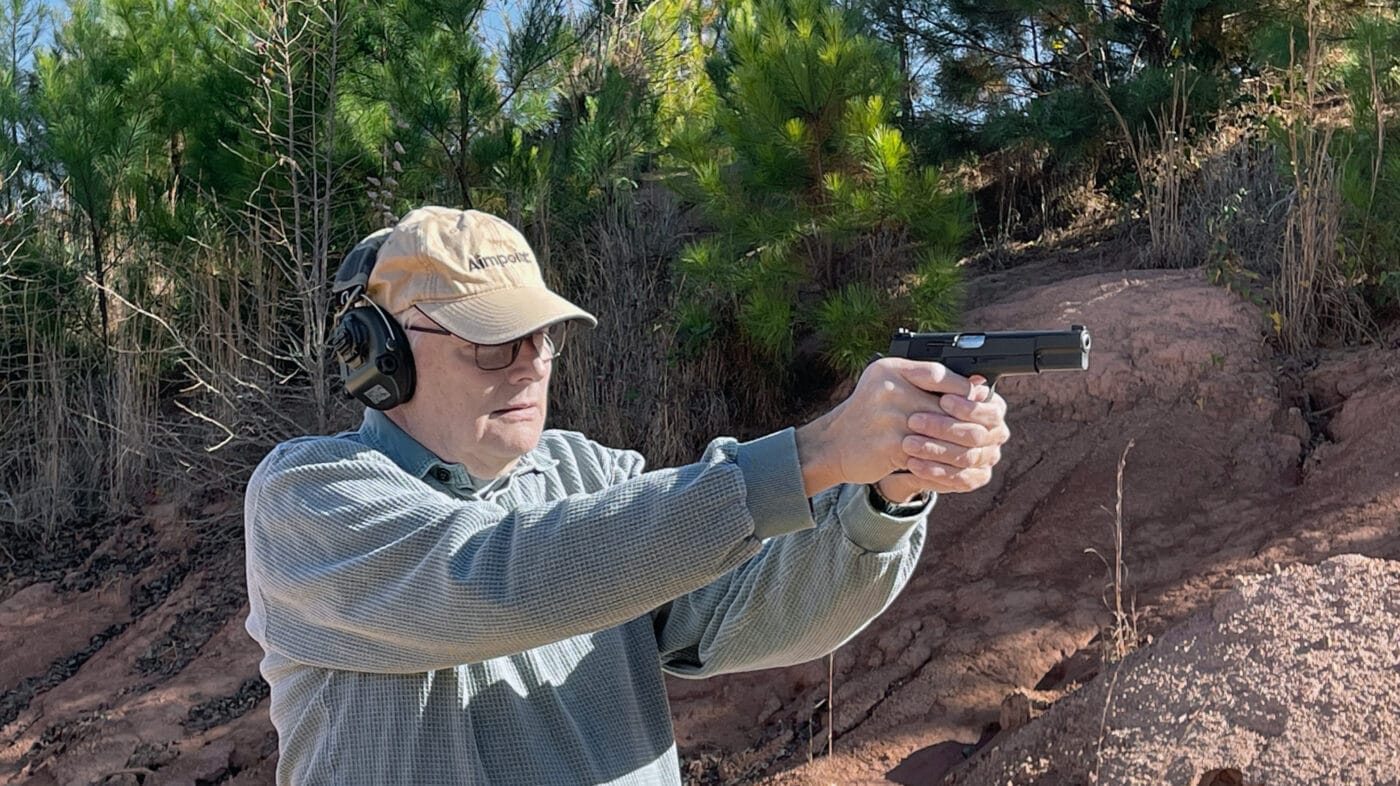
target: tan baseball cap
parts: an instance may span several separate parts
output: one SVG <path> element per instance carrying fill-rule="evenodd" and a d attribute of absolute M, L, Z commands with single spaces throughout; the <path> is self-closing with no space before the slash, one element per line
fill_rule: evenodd
<path fill-rule="evenodd" d="M 427 206 L 409 212 L 389 233 L 378 253 L 365 290 L 369 298 L 393 315 L 415 306 L 436 323 L 463 339 L 478 344 L 499 344 L 524 336 L 562 320 L 582 320 L 595 327 L 597 318 L 547 288 L 535 256 L 524 236 L 504 219 L 479 211 Z"/>

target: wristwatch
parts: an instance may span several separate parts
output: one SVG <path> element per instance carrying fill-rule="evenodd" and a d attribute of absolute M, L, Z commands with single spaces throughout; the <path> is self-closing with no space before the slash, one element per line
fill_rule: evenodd
<path fill-rule="evenodd" d="M 878 512 L 897 517 L 909 516 L 922 510 L 929 500 L 927 491 L 907 503 L 895 503 L 887 499 L 879 490 L 877 484 L 871 483 L 869 487 L 869 500 L 872 507 Z"/>

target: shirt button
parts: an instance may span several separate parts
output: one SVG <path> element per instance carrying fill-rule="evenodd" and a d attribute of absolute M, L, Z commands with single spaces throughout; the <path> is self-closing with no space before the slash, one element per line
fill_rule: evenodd
<path fill-rule="evenodd" d="M 450 472 L 445 468 L 441 467 L 437 467 L 432 470 L 432 477 L 438 481 L 444 483 L 448 482 L 450 479 Z"/>

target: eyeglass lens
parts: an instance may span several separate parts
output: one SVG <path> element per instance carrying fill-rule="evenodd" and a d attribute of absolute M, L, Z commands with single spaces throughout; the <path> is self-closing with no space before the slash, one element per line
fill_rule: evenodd
<path fill-rule="evenodd" d="M 491 345 L 476 345 L 475 354 L 477 365 L 483 370 L 498 370 L 507 368 L 515 362 L 524 341 L 532 339 L 541 360 L 550 361 L 561 355 L 567 334 L 568 322 L 559 322 L 535 333 L 507 343 Z"/>

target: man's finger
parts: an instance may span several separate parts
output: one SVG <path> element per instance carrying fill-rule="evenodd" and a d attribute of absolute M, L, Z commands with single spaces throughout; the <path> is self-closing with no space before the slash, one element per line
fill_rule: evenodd
<path fill-rule="evenodd" d="M 973 374 L 969 378 L 973 388 L 969 398 L 974 401 L 985 401 L 992 395 L 992 391 L 987 382 L 986 378 L 979 374 Z"/>
<path fill-rule="evenodd" d="M 891 358 L 896 362 L 895 367 L 900 375 L 911 384 L 927 392 L 941 394 L 949 393 L 967 397 L 971 396 L 974 386 L 971 380 L 952 371 L 940 363 L 929 361 L 914 361 L 901 358 Z"/>
<path fill-rule="evenodd" d="M 992 430 L 1004 422 L 1005 410 L 1005 401 L 994 394 L 990 401 L 980 402 L 954 394 L 946 394 L 939 397 L 939 405 L 942 410 L 957 420 L 978 424 Z"/>
<path fill-rule="evenodd" d="M 989 482 L 992 470 L 988 468 L 977 468 L 961 469 L 919 459 L 909 459 L 909 472 L 926 483 L 925 488 L 942 492 L 959 493 L 971 491 L 981 487 Z"/>
<path fill-rule="evenodd" d="M 904 438 L 902 446 L 906 454 L 910 457 L 939 463 L 962 469 L 967 468 L 994 466 L 1000 459 L 1000 448 L 995 445 L 984 447 L 966 447 L 927 437 L 911 435 Z"/>
<path fill-rule="evenodd" d="M 1002 444 L 1005 440 L 999 439 L 1000 431 L 991 430 L 979 424 L 961 421 L 944 413 L 919 412 L 910 416 L 907 422 L 908 429 L 915 434 L 948 442 L 968 448 L 989 446 Z"/>

